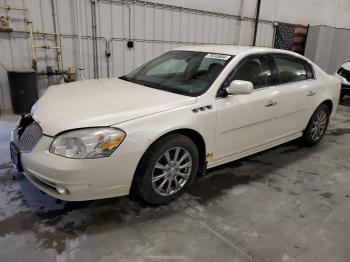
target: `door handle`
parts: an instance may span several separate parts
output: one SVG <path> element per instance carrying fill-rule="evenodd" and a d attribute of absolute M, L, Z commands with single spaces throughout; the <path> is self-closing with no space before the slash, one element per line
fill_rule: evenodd
<path fill-rule="evenodd" d="M 277 102 L 270 100 L 269 100 L 265 106 L 266 107 L 272 107 L 277 105 Z"/>
<path fill-rule="evenodd" d="M 316 92 L 312 90 L 308 92 L 307 96 L 311 97 L 312 96 L 316 95 Z"/>

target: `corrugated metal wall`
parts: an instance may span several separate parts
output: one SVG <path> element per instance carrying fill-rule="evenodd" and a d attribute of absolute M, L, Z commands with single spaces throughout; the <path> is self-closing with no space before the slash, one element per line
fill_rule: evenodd
<path fill-rule="evenodd" d="M 155 56 L 178 46 L 197 43 L 250 45 L 252 43 L 254 23 L 253 19 L 246 19 L 240 22 L 237 16 L 170 6 L 138 1 L 127 2 L 115 1 L 96 1 L 97 19 L 98 69 L 99 77 L 107 77 L 109 72 L 110 77 L 122 75 Z M 77 39 L 77 20 L 75 16 L 75 0 L 55 0 L 57 29 L 62 35 L 63 68 L 72 66 L 78 68 L 79 62 L 79 47 Z M 0 33 L 0 61 L 8 69 L 31 68 L 31 56 L 29 40 L 27 35 L 11 33 Z M 91 3 L 87 0 L 81 1 L 79 13 L 81 26 L 83 63 L 81 70 L 85 78 L 89 79 L 94 77 L 92 41 Z M 27 7 L 32 11 L 34 31 L 43 31 L 50 32 L 54 31 L 51 0 L 0 0 L 0 5 L 23 6 Z M 263 20 L 259 25 L 257 40 L 258 46 L 272 46 L 273 36 L 273 23 Z M 11 107 L 6 71 L 0 66 L 1 104 L 1 109 L 7 109 Z M 56 67 L 55 54 L 54 50 L 38 50 L 38 70 L 44 70 L 48 66 Z M 26 29 L 23 12 L 0 12 L 11 17 L 11 27 L 19 29 Z M 36 36 L 37 43 L 54 44 L 52 38 L 40 36 Z M 42 93 L 48 83 L 47 79 L 42 79 L 39 84 Z M 134 48 L 128 48 L 126 44 L 129 38 L 134 39 Z M 112 53 L 108 60 L 105 55 L 106 48 Z"/>

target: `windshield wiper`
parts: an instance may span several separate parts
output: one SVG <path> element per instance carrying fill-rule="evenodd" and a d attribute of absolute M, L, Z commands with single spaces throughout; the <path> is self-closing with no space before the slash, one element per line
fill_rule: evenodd
<path fill-rule="evenodd" d="M 120 79 L 130 82 L 149 87 L 157 89 L 162 89 L 160 85 L 146 81 L 140 80 L 134 78 L 130 78 L 124 75 L 124 76 L 119 77 L 119 79 Z"/>

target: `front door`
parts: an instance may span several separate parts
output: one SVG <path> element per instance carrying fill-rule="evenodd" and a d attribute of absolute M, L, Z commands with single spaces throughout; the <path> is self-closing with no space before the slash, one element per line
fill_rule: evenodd
<path fill-rule="evenodd" d="M 267 56 L 263 55 L 249 57 L 243 60 L 230 75 L 223 85 L 222 89 L 234 80 L 243 80 L 252 82 L 254 86 L 254 90 L 252 94 L 242 95 L 223 96 L 216 99 L 217 118 L 216 137 L 214 161 L 219 161 L 226 158 L 230 158 L 270 142 L 278 136 L 276 123 L 278 118 L 278 92 L 272 85 L 273 81 L 271 72 L 270 61 Z"/>

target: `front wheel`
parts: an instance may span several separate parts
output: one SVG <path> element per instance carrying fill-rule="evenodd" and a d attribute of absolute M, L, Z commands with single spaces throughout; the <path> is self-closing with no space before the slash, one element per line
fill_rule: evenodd
<path fill-rule="evenodd" d="M 179 134 L 175 134 L 164 137 L 157 141 L 150 147 L 142 158 L 138 166 L 135 176 L 134 184 L 137 194 L 150 204 L 164 204 L 169 202 L 180 195 L 192 182 L 198 170 L 199 160 L 199 154 L 196 145 L 186 136 Z"/>
<path fill-rule="evenodd" d="M 329 108 L 324 104 L 321 104 L 315 111 L 312 116 L 309 122 L 307 127 L 304 132 L 303 137 L 302 137 L 305 143 L 309 146 L 315 145 L 319 143 L 321 141 L 325 134 L 328 126 L 330 114 Z"/>

